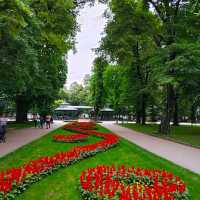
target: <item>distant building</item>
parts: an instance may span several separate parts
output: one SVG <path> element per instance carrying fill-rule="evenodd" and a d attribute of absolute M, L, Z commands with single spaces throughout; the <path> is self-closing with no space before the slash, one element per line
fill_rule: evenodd
<path fill-rule="evenodd" d="M 61 104 L 60 105 L 60 106 L 55 109 L 54 112 L 54 116 L 59 119 L 69 120 L 73 119 L 84 118 L 92 118 L 92 116 L 94 112 L 94 108 L 91 106 L 81 106 L 83 105 L 78 106 L 74 106 L 69 103 L 65 102 Z M 114 110 L 110 108 L 105 108 L 101 109 L 99 117 L 100 117 L 100 120 L 112 120 L 113 118 L 113 114 Z"/>

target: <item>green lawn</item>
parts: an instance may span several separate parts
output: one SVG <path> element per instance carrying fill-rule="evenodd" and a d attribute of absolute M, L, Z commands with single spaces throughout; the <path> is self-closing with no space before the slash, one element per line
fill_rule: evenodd
<path fill-rule="evenodd" d="M 200 198 L 199 187 L 200 189 L 200 176 L 156 156 L 123 139 L 121 139 L 120 143 L 115 147 L 111 149 L 106 152 L 97 154 L 95 157 L 88 158 L 80 162 L 70 166 L 64 169 L 62 169 L 50 176 L 46 177 L 39 182 L 34 184 L 27 190 L 22 194 L 15 199 L 18 200 L 80 200 L 80 196 L 77 187 L 80 175 L 82 170 L 99 165 L 105 164 L 106 165 L 112 164 L 119 165 L 124 164 L 128 166 L 134 165 L 136 166 L 140 166 L 144 168 L 154 168 L 165 169 L 172 172 L 181 177 L 185 181 L 189 188 L 193 200 L 199 200 Z M 56 132 L 62 133 L 67 132 L 60 129 L 52 132 L 40 139 L 31 143 L 12 153 L 1 159 L 0 160 L 0 168 L 18 166 L 32 159 L 35 159 L 41 156 L 47 155 L 51 155 L 59 151 L 66 150 L 73 146 L 77 144 L 69 144 L 53 142 L 51 138 L 52 134 Z M 87 142 L 78 143 L 78 145 L 83 144 L 94 142 L 100 139 L 94 137 L 90 137 Z M 107 132 L 109 131 L 99 126 L 98 130 L 103 132 Z"/>
<path fill-rule="evenodd" d="M 8 128 L 20 129 L 25 128 L 29 128 L 34 126 L 34 122 L 30 121 L 28 122 L 20 123 L 12 122 L 8 122 Z"/>
<path fill-rule="evenodd" d="M 160 134 L 158 134 L 158 125 L 156 124 L 152 124 L 142 125 L 130 123 L 128 124 L 120 124 L 123 126 L 137 131 L 149 134 L 153 134 L 160 137 L 172 139 L 178 142 L 180 142 L 188 144 L 195 146 L 200 147 L 200 126 L 188 126 L 184 125 L 172 127 L 171 132 L 169 136 L 164 136 Z"/>

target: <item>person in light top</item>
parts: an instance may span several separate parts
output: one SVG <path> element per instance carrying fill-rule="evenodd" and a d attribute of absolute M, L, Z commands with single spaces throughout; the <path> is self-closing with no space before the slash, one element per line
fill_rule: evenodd
<path fill-rule="evenodd" d="M 46 123 L 46 127 L 47 129 L 50 128 L 51 120 L 51 115 L 46 115 L 46 120 L 45 118 Z"/>

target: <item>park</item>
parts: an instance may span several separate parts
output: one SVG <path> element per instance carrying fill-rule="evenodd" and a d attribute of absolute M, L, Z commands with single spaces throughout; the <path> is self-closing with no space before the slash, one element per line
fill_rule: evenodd
<path fill-rule="evenodd" d="M 159 200 L 200 200 L 200 63 L 200 0 L 71 0 L 0 0 L 0 189 L 0 200 Z"/>

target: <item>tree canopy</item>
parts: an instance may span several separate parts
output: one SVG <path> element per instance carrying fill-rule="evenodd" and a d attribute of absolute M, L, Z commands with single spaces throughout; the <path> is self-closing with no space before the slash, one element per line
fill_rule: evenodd
<path fill-rule="evenodd" d="M 199 66 L 200 52 L 199 44 L 200 34 L 199 28 L 200 18 L 199 12 L 200 8 L 200 2 L 196 0 L 137 0 L 122 1 L 112 0 L 109 3 L 109 14 L 107 14 L 107 24 L 104 31 L 104 36 L 99 47 L 96 51 L 98 56 L 103 56 L 108 63 L 107 67 L 100 69 L 105 71 L 104 82 L 106 83 L 111 82 L 116 73 L 115 69 L 120 66 L 124 68 L 121 72 L 126 71 L 127 73 L 123 74 L 125 81 L 121 80 L 121 76 L 117 79 L 118 83 L 118 89 L 124 93 L 119 95 L 114 94 L 110 91 L 106 99 L 116 99 L 120 100 L 122 95 L 128 106 L 134 114 L 137 122 L 145 124 L 147 117 L 153 119 L 157 119 L 161 120 L 160 132 L 167 134 L 170 130 L 170 121 L 173 121 L 174 125 L 178 125 L 179 120 L 187 117 L 195 119 L 196 113 L 198 109 L 199 86 L 200 64 Z M 187 112 L 181 105 L 187 104 Z M 113 90 L 114 83 L 109 88 Z M 123 90 L 119 89 L 123 86 Z"/>
<path fill-rule="evenodd" d="M 67 70 L 67 52 L 74 47 L 76 33 L 79 29 L 76 20 L 79 8 L 87 2 L 94 4 L 94 0 L 77 1 L 69 0 L 0 0 L 0 72 L 1 76 L 0 83 L 0 98 L 9 99 L 16 103 L 17 121 L 25 121 L 29 108 L 34 108 L 42 113 L 50 112 L 52 102 L 60 97 L 67 98 L 75 104 L 93 104 L 97 116 L 102 107 L 108 105 L 115 109 L 118 116 L 125 111 L 134 115 L 137 123 L 145 124 L 147 120 L 161 120 L 160 132 L 167 134 L 170 130 L 170 122 L 172 121 L 174 125 L 178 125 L 179 121 L 188 118 L 193 122 L 195 122 L 200 104 L 200 83 L 199 79 L 200 71 L 200 4 L 198 0 L 114 0 L 108 1 L 104 0 L 99 2 L 108 4 L 108 9 L 106 14 L 107 22 L 100 45 L 97 49 L 91 78 L 87 78 L 84 85 L 74 83 L 67 93 L 59 92 L 66 80 Z"/>
<path fill-rule="evenodd" d="M 1 93 L 5 94 L 9 99 L 13 99 L 16 103 L 17 121 L 22 121 L 26 120 L 27 112 L 33 104 L 37 104 L 38 109 L 47 112 L 50 104 L 56 97 L 60 88 L 62 87 L 65 82 L 67 73 L 66 55 L 69 50 L 73 48 L 74 42 L 74 37 L 77 30 L 76 16 L 77 14 L 75 3 L 71 0 L 64 1 L 62 0 L 55 1 L 47 0 L 42 1 L 34 0 L 4 0 L 0 2 L 0 43 L 1 47 L 0 52 L 0 72 L 1 76 L 0 83 L 0 87 Z"/>

